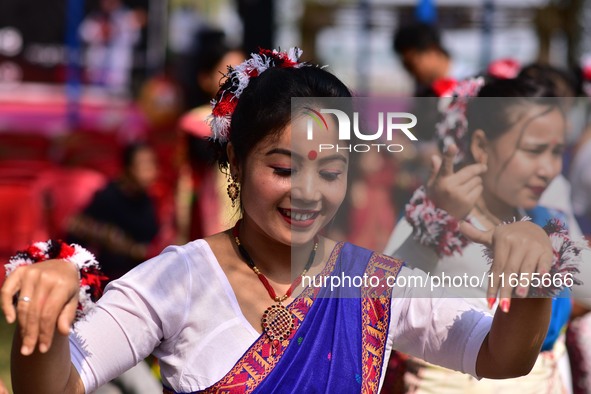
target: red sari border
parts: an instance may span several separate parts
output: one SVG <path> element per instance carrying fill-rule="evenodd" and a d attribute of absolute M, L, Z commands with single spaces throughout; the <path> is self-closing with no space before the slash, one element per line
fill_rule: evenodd
<path fill-rule="evenodd" d="M 396 277 L 403 264 L 401 261 L 385 255 L 374 253 L 369 261 L 365 272 L 368 277 L 376 277 L 380 278 L 378 286 L 362 288 L 362 306 L 362 382 L 361 393 L 366 394 L 378 393 L 380 378 L 382 371 L 390 320 L 392 287 L 388 283 L 388 277 Z"/>

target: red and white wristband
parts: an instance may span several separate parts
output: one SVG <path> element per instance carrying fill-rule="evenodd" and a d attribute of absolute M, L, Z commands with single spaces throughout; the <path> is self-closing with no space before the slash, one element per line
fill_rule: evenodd
<path fill-rule="evenodd" d="M 70 245 L 60 240 L 49 240 L 46 242 L 39 242 L 35 243 L 24 250 L 17 252 L 14 256 L 10 257 L 9 262 L 5 264 L 6 276 L 10 275 L 16 268 L 23 266 L 30 265 L 52 259 L 62 259 L 71 262 L 78 268 L 80 281 L 79 300 L 75 321 L 81 320 L 94 306 L 94 302 L 102 295 L 102 282 L 108 278 L 100 271 L 100 267 L 93 254 L 79 245 L 75 244 Z"/>
<path fill-rule="evenodd" d="M 427 198 L 425 189 L 422 185 L 414 193 L 405 210 L 405 215 L 406 219 L 413 228 L 414 239 L 420 243 L 431 248 L 440 256 L 450 256 L 456 253 L 461 254 L 464 247 L 470 242 L 460 231 L 460 224 L 458 220 L 443 209 L 437 208 L 431 200 Z"/>

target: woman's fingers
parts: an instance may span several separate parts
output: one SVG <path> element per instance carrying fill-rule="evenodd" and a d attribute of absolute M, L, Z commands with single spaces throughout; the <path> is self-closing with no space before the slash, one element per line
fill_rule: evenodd
<path fill-rule="evenodd" d="M 481 186 L 482 184 L 482 178 L 478 176 L 469 179 L 460 185 L 457 186 L 457 189 L 459 189 L 459 191 L 468 191 L 474 188 L 474 187 Z"/>
<path fill-rule="evenodd" d="M 519 273 L 519 281 L 518 285 L 515 289 L 515 295 L 522 298 L 527 297 L 532 280 L 535 277 L 532 274 L 537 272 L 538 263 L 540 259 L 540 255 L 539 251 L 535 250 L 530 250 L 526 252 L 523 260 L 523 264 L 521 265 Z"/>
<path fill-rule="evenodd" d="M 540 227 L 529 222 L 518 222 L 497 227 L 494 234 L 494 257 L 493 264 L 494 278 L 501 282 L 499 288 L 500 306 L 503 311 L 508 312 L 513 291 L 520 297 L 526 297 L 535 277 L 534 273 L 540 273 L 549 272 L 553 255 L 552 246 L 544 230 Z M 494 289 L 490 289 L 492 295 Z"/>
<path fill-rule="evenodd" d="M 465 215 L 468 215 L 475 205 L 477 201 L 481 195 L 483 188 L 480 178 L 476 178 L 463 185 L 456 188 L 454 193 L 455 197 L 453 197 L 456 202 L 456 205 L 465 207 Z"/>
<path fill-rule="evenodd" d="M 41 298 L 45 292 L 43 288 L 44 284 L 40 283 L 40 271 L 28 268 L 22 278 L 22 286 L 17 305 L 17 319 L 19 324 L 22 341 L 21 354 L 28 355 L 33 352 L 37 341 L 38 331 L 38 322 Z"/>
<path fill-rule="evenodd" d="M 488 230 L 484 231 L 480 230 L 475 227 L 470 223 L 465 221 L 460 221 L 459 231 L 471 241 L 477 243 L 482 244 L 488 247 L 492 246 L 493 238 L 493 230 Z"/>
<path fill-rule="evenodd" d="M 465 195 L 465 198 L 470 204 L 475 205 L 478 199 L 481 195 L 483 190 L 483 186 L 482 184 L 478 184 L 467 191 Z"/>
<path fill-rule="evenodd" d="M 56 287 L 47 297 L 45 304 L 40 314 L 39 335 L 39 349 L 41 353 L 45 353 L 51 346 L 57 323 L 61 313 L 65 308 L 63 300 L 67 298 L 68 294 L 63 288 Z M 71 324 L 68 324 L 68 327 L 64 334 L 60 329 L 60 333 L 67 335 L 69 331 Z M 77 306 L 77 300 L 74 299 L 74 305 Z"/>
<path fill-rule="evenodd" d="M 510 247 L 505 247 L 508 245 L 502 245 L 502 243 L 495 241 L 493 245 L 489 246 L 493 248 L 494 256 L 490 272 L 491 272 L 489 279 L 489 285 L 487 291 L 487 300 L 497 300 L 497 295 L 502 289 L 505 284 L 506 286 L 505 277 L 505 271 L 509 256 L 511 252 Z"/>
<path fill-rule="evenodd" d="M 450 176 L 454 173 L 454 161 L 456 154 L 457 156 L 458 149 L 455 145 L 451 145 L 447 150 L 442 156 L 436 155 L 431 156 L 431 173 L 427 183 L 429 185 L 435 184 L 436 180 Z"/>
<path fill-rule="evenodd" d="M 71 327 L 73 324 L 78 306 L 78 298 L 72 298 L 64 307 L 61 311 L 58 317 L 57 322 L 57 328 L 59 333 L 63 335 L 68 335 Z"/>
<path fill-rule="evenodd" d="M 445 177 L 454 174 L 454 160 L 458 152 L 458 147 L 454 144 L 449 146 L 445 152 L 443 153 L 442 162 L 438 172 L 438 177 Z"/>
<path fill-rule="evenodd" d="M 439 173 L 439 169 L 441 168 L 442 161 L 441 157 L 437 155 L 433 155 L 432 157 L 431 155 L 431 170 L 429 178 L 428 177 L 427 185 L 429 185 L 433 184 Z"/>
<path fill-rule="evenodd" d="M 22 339 L 21 355 L 31 355 L 38 343 L 40 352 L 46 352 L 51 345 L 57 322 L 59 332 L 67 336 L 75 315 L 77 306 L 79 281 L 75 266 L 69 262 L 61 260 L 48 261 L 18 268 L 12 272 L 5 282 L 1 292 L 2 308 L 9 323 L 18 321 L 20 335 Z M 16 304 L 16 309 L 13 303 L 13 299 Z M 16 300 L 14 295 L 18 295 Z"/>
<path fill-rule="evenodd" d="M 477 180 L 482 181 L 481 175 L 487 170 L 486 165 L 480 164 L 472 164 L 462 168 L 451 177 L 452 183 L 454 185 L 460 186 L 470 181 Z"/>
<path fill-rule="evenodd" d="M 10 274 L 6 279 L 0 291 L 1 303 L 2 310 L 5 316 L 8 323 L 11 324 L 15 321 L 16 317 L 16 308 L 14 302 L 14 297 L 19 291 L 21 287 L 21 278 L 24 271 L 19 267 Z"/>
<path fill-rule="evenodd" d="M 516 247 L 513 245 L 506 257 L 506 261 L 503 268 L 503 281 L 502 286 L 499 290 L 500 306 L 504 312 L 509 312 L 510 301 L 513 294 L 514 286 L 520 281 L 520 269 L 526 257 L 526 252 L 520 247 Z M 495 260 L 497 255 L 495 251 Z"/>
<path fill-rule="evenodd" d="M 457 147 L 453 145 L 440 157 L 432 156 L 432 170 L 431 175 L 427 183 L 427 195 L 433 202 L 435 206 L 446 211 L 453 216 L 457 218 L 464 218 L 473 208 L 477 198 L 466 199 L 466 195 L 476 188 L 480 188 L 482 184 L 481 174 L 486 170 L 486 166 L 479 164 L 475 164 L 469 165 L 455 172 L 454 167 L 454 162 L 457 152 Z"/>

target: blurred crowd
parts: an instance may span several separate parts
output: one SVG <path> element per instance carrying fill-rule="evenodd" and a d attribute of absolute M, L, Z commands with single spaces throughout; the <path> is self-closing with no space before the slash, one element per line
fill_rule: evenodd
<path fill-rule="evenodd" d="M 15 129 L 0 131 L 0 255 L 3 260 L 36 239 L 59 238 L 82 244 L 96 253 L 111 281 L 159 252 L 167 245 L 185 243 L 230 228 L 239 215 L 225 194 L 230 178 L 219 170 L 208 141 L 211 132 L 207 122 L 211 101 L 228 66 L 241 63 L 260 35 L 268 38 L 260 46 L 270 46 L 271 40 L 263 22 L 257 36 L 252 18 L 243 24 L 249 45 L 238 45 L 213 23 L 198 22 L 182 54 L 162 62 L 164 67 L 139 81 L 133 67 L 135 48 L 146 40 L 147 10 L 118 0 L 101 0 L 80 25 L 79 35 L 85 50 L 82 83 L 106 89 L 94 99 L 47 96 L 46 102 L 20 100 L 14 91 L 1 100 L 7 112 L 22 114 Z M 477 74 L 510 79 L 524 72 L 553 80 L 559 96 L 569 98 L 567 145 L 563 157 L 562 188 L 554 197 L 568 214 L 574 215 L 583 234 L 591 240 L 591 100 L 591 66 L 585 66 L 575 54 L 581 34 L 567 19 L 583 7 L 584 0 L 567 2 L 550 2 L 556 13 L 545 7 L 537 13 L 534 22 L 539 36 L 539 57 L 526 64 L 511 58 L 494 59 L 484 67 L 469 69 L 452 58 L 434 21 L 407 21 L 392 33 L 389 46 L 414 83 L 414 108 L 420 121 L 415 131 L 420 142 L 404 144 L 405 150 L 397 154 L 383 152 L 361 155 L 352 161 L 349 199 L 331 229 L 332 235 L 364 247 L 383 251 L 414 190 L 428 179 L 432 157 L 439 150 L 434 137 L 438 116 L 436 103 L 457 81 Z M 591 369 L 586 369 L 588 351 L 579 346 L 589 335 L 589 317 L 584 309 L 574 310 L 569 332 L 576 334 L 568 338 L 573 379 L 565 393 L 591 393 Z M 43 122 L 37 131 L 31 119 L 48 115 L 52 111 L 76 117 L 65 121 L 68 132 L 57 132 Z M 564 59 L 553 59 L 548 48 L 552 31 L 562 29 L 568 40 Z M 383 392 L 401 392 L 400 359 L 393 359 Z M 129 383 L 117 383 L 119 392 L 142 392 L 133 386 L 146 377 L 141 373 Z M 255 12 L 242 3 L 242 16 Z M 312 58 L 322 56 L 304 53 Z"/>

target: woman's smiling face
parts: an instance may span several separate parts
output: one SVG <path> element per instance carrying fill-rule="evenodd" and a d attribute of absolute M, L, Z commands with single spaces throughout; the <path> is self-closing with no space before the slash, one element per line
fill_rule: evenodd
<path fill-rule="evenodd" d="M 327 119 L 328 130 L 316 132 L 313 140 L 307 140 L 307 118 L 302 115 L 294 117 L 291 123 L 276 137 L 267 137 L 254 147 L 245 160 L 239 172 L 239 178 L 241 182 L 241 200 L 245 218 L 250 219 L 265 235 L 282 243 L 292 245 L 304 244 L 311 241 L 318 232 L 329 223 L 344 199 L 347 185 L 348 152 L 319 151 L 320 144 L 338 145 L 337 140 L 336 123 L 331 119 Z"/>

